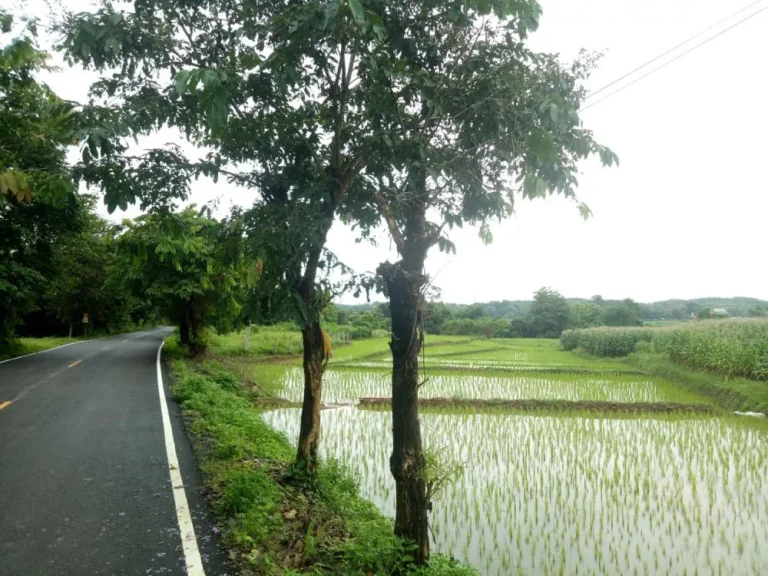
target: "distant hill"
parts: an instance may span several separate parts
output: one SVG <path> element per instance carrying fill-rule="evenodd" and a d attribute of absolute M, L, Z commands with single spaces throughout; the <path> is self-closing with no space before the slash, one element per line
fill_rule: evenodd
<path fill-rule="evenodd" d="M 699 310 L 721 308 L 726 310 L 732 316 L 747 316 L 758 307 L 768 311 L 768 301 L 747 297 L 735 297 L 729 298 L 710 297 L 691 299 L 672 299 L 649 303 L 639 303 L 643 320 L 680 320 L 690 318 L 692 314 L 697 314 Z M 479 306 L 492 318 L 514 319 L 524 317 L 531 306 L 532 300 L 497 301 L 483 302 L 471 305 L 446 303 L 446 307 L 454 314 L 471 306 Z M 337 304 L 337 308 L 351 311 L 364 311 L 373 309 L 377 303 L 354 305 Z M 569 303 L 590 302 L 585 298 L 567 298 Z M 601 301 L 604 306 L 621 303 L 621 300 L 606 300 Z"/>

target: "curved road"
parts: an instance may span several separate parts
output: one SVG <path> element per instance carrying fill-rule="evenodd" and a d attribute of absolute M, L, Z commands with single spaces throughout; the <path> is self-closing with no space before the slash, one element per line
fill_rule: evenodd
<path fill-rule="evenodd" d="M 216 535 L 217 531 L 209 519 L 196 464 L 177 408 L 168 391 L 168 375 L 162 367 L 163 388 L 158 388 L 158 348 L 172 329 L 162 328 L 79 343 L 0 363 L 0 571 L 3 575 L 52 574 L 58 575 L 125 574 L 146 576 L 187 573 L 186 562 L 190 563 L 189 574 L 194 576 L 227 574 L 227 569 Z M 171 476 L 180 472 L 184 484 L 172 485 Z M 179 468 L 168 461 L 175 447 Z M 169 417 L 162 415 L 165 403 Z M 183 521 L 191 519 L 192 528 Z"/>

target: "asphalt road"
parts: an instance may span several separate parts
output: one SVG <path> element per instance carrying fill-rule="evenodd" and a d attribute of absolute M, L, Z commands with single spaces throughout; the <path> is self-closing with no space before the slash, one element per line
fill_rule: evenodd
<path fill-rule="evenodd" d="M 193 574 L 220 575 L 229 572 L 202 493 L 199 472 L 177 408 L 168 391 L 169 378 L 163 366 L 164 393 L 169 415 L 169 427 L 164 427 L 158 380 L 157 350 L 171 329 L 162 328 L 70 345 L 0 364 L 0 575 L 154 575 L 184 573 L 191 552 L 199 551 L 202 566 L 189 570 Z M 180 494 L 186 497 L 195 537 L 191 539 L 178 510 Z M 173 437 L 179 468 L 169 466 L 167 434 Z M 180 471 L 184 485 L 172 486 L 171 475 Z"/>

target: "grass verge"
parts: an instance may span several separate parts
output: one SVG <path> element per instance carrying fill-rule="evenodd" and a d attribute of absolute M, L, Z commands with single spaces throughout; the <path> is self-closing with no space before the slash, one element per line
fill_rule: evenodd
<path fill-rule="evenodd" d="M 768 414 L 768 382 L 736 378 L 729 379 L 711 373 L 694 370 L 686 366 L 675 363 L 664 354 L 651 352 L 636 352 L 627 357 L 626 362 L 644 372 L 662 377 L 675 383 L 692 392 L 707 396 L 723 408 L 732 411 L 753 411 Z"/>
<path fill-rule="evenodd" d="M 66 344 L 77 342 L 83 340 L 80 338 L 56 337 L 47 337 L 43 338 L 20 338 L 16 340 L 12 349 L 0 354 L 0 360 L 8 359 L 33 353 L 39 352 Z"/>
<path fill-rule="evenodd" d="M 374 505 L 360 497 L 355 480 L 335 461 L 321 461 L 316 481 L 311 484 L 296 479 L 291 468 L 294 450 L 285 437 L 268 426 L 251 403 L 237 376 L 217 362 L 192 360 L 181 357 L 176 346 L 169 340 L 168 351 L 173 358 L 172 366 L 176 381 L 172 392 L 183 408 L 185 417 L 225 543 L 246 574 L 377 574 L 468 575 L 477 573 L 441 555 L 435 555 L 429 566 L 417 569 L 411 563 L 408 545 L 394 537 L 392 522 L 381 515 Z"/>

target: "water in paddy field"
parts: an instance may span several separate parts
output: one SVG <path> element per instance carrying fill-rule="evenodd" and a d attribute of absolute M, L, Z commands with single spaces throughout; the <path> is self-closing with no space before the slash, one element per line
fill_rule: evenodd
<path fill-rule="evenodd" d="M 518 375 L 500 376 L 456 373 L 458 374 L 431 374 L 419 392 L 421 398 L 444 397 L 487 400 L 494 399 L 515 400 L 519 399 L 614 402 L 629 403 L 660 403 L 692 400 L 686 392 L 645 375 L 618 376 L 602 375 L 591 376 L 555 375 Z M 323 401 L 327 403 L 353 403 L 364 397 L 388 397 L 391 393 L 391 376 L 386 372 L 370 372 L 358 370 L 329 370 L 324 376 Z M 304 378 L 302 368 L 293 368 L 285 372 L 281 397 L 300 403 L 303 397 Z"/>
<path fill-rule="evenodd" d="M 487 574 L 768 574 L 768 439 L 766 429 L 719 418 L 615 418 L 505 414 L 424 414 L 421 418 L 425 444 L 465 464 L 464 476 L 447 488 L 431 515 L 434 550 L 450 554 Z M 323 411 L 321 455 L 338 459 L 359 477 L 362 496 L 374 502 L 387 515 L 394 516 L 394 485 L 387 465 L 391 447 L 391 413 L 350 408 Z M 264 413 L 265 421 L 295 441 L 299 424 L 299 409 L 283 409 Z"/>

